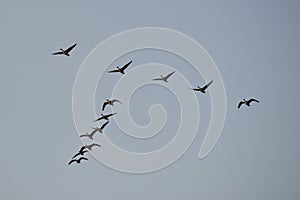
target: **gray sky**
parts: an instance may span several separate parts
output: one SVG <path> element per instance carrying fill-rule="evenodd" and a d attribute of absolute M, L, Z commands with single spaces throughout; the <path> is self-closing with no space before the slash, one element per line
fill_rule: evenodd
<path fill-rule="evenodd" d="M 298 200 L 300 196 L 300 156 L 300 128 L 299 119 L 300 115 L 299 70 L 300 18 L 298 1 L 173 1 L 79 1 L 68 1 L 53 1 L 44 2 L 36 1 L 18 2 L 2 1 L 0 8 L 1 36 L 0 40 L 1 88 L 3 92 L 1 110 L 2 132 L 1 136 L 0 199 L 15 199 L 34 200 L 98 198 L 107 199 L 184 199 L 243 199 Z M 212 152 L 203 160 L 198 160 L 197 156 L 209 118 L 209 96 L 199 96 L 203 125 L 190 149 L 174 164 L 163 170 L 148 174 L 136 175 L 121 173 L 106 167 L 89 155 L 89 161 L 80 165 L 68 166 L 67 162 L 78 149 L 81 143 L 76 132 L 72 114 L 72 90 L 77 71 L 84 58 L 97 44 L 114 34 L 128 29 L 146 26 L 156 26 L 169 28 L 185 33 L 199 42 L 210 54 L 219 68 L 225 85 L 228 103 L 226 121 L 221 138 Z M 178 119 L 175 114 L 168 122 L 162 133 L 167 136 L 158 141 L 152 141 L 144 147 L 137 142 L 133 143 L 127 137 L 111 134 L 111 138 L 125 148 L 132 150 L 146 151 L 158 145 L 162 145 L 170 139 L 167 131 L 175 129 Z M 138 63 L 170 60 L 170 65 L 181 62 L 169 55 L 159 55 L 155 52 L 138 52 L 133 55 Z M 146 108 L 141 104 L 131 112 L 139 124 L 147 124 L 147 108 L 156 101 L 150 98 L 146 103 Z M 237 101 L 245 97 L 255 97 L 262 102 L 248 109 L 236 110 Z M 69 57 L 54 57 L 49 55 L 61 47 L 65 48 L 76 42 L 79 43 Z M 157 88 L 158 92 L 166 95 L 162 100 L 168 110 L 177 105 L 175 98 L 162 88 Z M 133 98 L 143 100 L 144 93 L 156 88 L 145 88 L 137 92 Z M 192 84 L 203 83 L 199 75 L 190 78 Z M 194 73 L 191 68 L 184 70 L 177 68 L 188 76 Z M 99 105 L 104 97 L 97 91 L 96 97 Z M 107 129 L 113 133 L 118 129 L 113 125 Z M 120 57 L 120 62 L 128 59 Z"/>

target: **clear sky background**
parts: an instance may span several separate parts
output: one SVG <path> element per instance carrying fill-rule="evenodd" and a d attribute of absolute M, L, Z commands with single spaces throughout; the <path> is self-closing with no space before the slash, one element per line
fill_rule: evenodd
<path fill-rule="evenodd" d="M 299 87 L 300 63 L 299 48 L 300 42 L 299 1 L 234 1 L 157 1 L 51 1 L 1 1 L 0 12 L 1 35 L 0 39 L 1 91 L 1 123 L 2 127 L 0 144 L 0 199 L 46 200 L 55 199 L 147 199 L 188 199 L 192 200 L 205 199 L 217 200 L 221 199 L 244 200 L 262 199 L 267 200 L 299 200 L 300 170 L 300 96 Z M 77 71 L 84 58 L 97 44 L 112 35 L 125 30 L 144 26 L 156 26 L 174 29 L 190 36 L 200 43 L 209 53 L 219 68 L 223 78 L 227 95 L 227 117 L 222 135 L 214 150 L 203 161 L 197 158 L 199 148 L 209 121 L 209 96 L 198 96 L 203 111 L 199 133 L 191 147 L 182 158 L 168 168 L 152 173 L 140 175 L 121 173 L 106 167 L 89 155 L 89 161 L 79 165 L 67 166 L 68 161 L 79 148 L 81 143 L 76 132 L 72 114 L 72 90 Z M 125 148 L 135 151 L 146 151 L 165 143 L 176 128 L 178 119 L 174 113 L 163 130 L 164 137 L 158 142 L 152 141 L 145 146 L 137 143 L 134 147 L 127 137 L 111 134 L 111 138 Z M 189 76 L 194 73 L 191 68 L 183 69 L 178 65 L 179 60 L 173 56 L 144 51 L 135 53 L 136 63 L 164 60 L 170 65 L 177 63 L 176 69 Z M 154 98 L 146 99 L 143 92 L 154 90 L 156 86 L 143 88 L 132 97 L 139 102 L 146 100 L 146 108 L 139 104 L 131 112 L 139 124 L 147 124 L 147 108 L 158 101 Z M 176 99 L 162 88 L 156 87 L 158 93 L 165 95 L 160 102 L 170 111 L 176 113 Z M 65 48 L 76 42 L 79 43 L 69 57 L 56 57 L 49 55 L 60 47 Z M 236 109 L 238 101 L 245 97 L 255 97 L 262 102 L 250 108 Z M 204 80 L 194 75 L 190 80 L 193 85 L 202 84 Z M 104 94 L 97 90 L 97 101 L 101 104 L 104 99 Z M 106 130 L 113 133 L 118 129 L 113 125 Z M 121 64 L 130 57 L 120 58 Z"/>

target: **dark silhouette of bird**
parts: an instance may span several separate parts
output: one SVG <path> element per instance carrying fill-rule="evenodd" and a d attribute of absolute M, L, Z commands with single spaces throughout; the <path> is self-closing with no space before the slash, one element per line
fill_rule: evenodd
<path fill-rule="evenodd" d="M 76 154 L 71 158 L 74 158 L 80 155 L 85 155 L 83 154 L 89 151 L 84 150 L 87 148 L 84 146 L 82 146 L 80 150 L 79 150 L 77 154 Z"/>
<path fill-rule="evenodd" d="M 151 80 L 158 80 L 163 81 L 167 83 L 169 78 L 176 72 L 174 71 L 170 73 L 164 77 L 162 74 L 159 78 L 155 78 Z"/>
<path fill-rule="evenodd" d="M 70 165 L 74 162 L 79 163 L 77 164 L 81 163 L 81 160 L 88 160 L 88 159 L 84 157 L 80 157 L 79 159 L 73 159 L 67 164 Z"/>
<path fill-rule="evenodd" d="M 103 104 L 102 109 L 103 111 L 107 105 L 115 106 L 114 105 L 114 103 L 119 102 L 117 103 L 122 103 L 120 101 L 116 99 L 112 99 L 112 100 L 107 99 Z"/>
<path fill-rule="evenodd" d="M 201 88 L 200 86 L 197 86 L 197 88 L 189 88 L 195 91 L 200 91 L 198 92 L 206 93 L 206 91 L 205 91 L 213 82 L 213 80 L 211 81 L 207 84 Z"/>
<path fill-rule="evenodd" d="M 251 102 L 255 102 L 259 103 L 259 101 L 253 98 L 249 99 L 250 100 L 243 99 L 243 101 L 240 101 L 238 105 L 238 108 L 240 108 L 243 104 L 249 107 Z"/>
<path fill-rule="evenodd" d="M 89 150 L 92 150 L 92 148 L 98 146 L 96 147 L 101 147 L 101 145 L 94 143 L 93 143 L 89 145 L 84 146 Z"/>
<path fill-rule="evenodd" d="M 78 44 L 75 44 L 73 45 L 67 49 L 65 50 L 61 48 L 60 47 L 60 51 L 58 52 L 52 53 L 52 55 L 63 55 L 70 56 L 69 52 L 70 54 L 70 51 Z"/>
<path fill-rule="evenodd" d="M 94 122 L 99 121 L 103 119 L 105 120 L 109 120 L 109 116 L 110 117 L 116 114 L 117 113 L 111 113 L 113 114 L 109 114 L 105 115 L 101 114 L 101 117 L 93 121 Z"/>
<path fill-rule="evenodd" d="M 125 74 L 125 70 L 132 62 L 132 60 L 126 64 L 121 68 L 120 69 L 117 65 L 117 69 L 109 71 L 108 73 L 114 73 L 118 72 L 122 74 Z"/>

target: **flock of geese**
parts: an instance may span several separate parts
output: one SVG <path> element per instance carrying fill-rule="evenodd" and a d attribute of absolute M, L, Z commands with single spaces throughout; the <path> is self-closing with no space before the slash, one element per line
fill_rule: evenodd
<path fill-rule="evenodd" d="M 93 140 L 95 134 L 98 133 L 103 134 L 103 131 L 105 127 L 109 124 L 109 118 L 118 113 L 113 113 L 109 114 L 101 114 L 101 117 L 97 118 L 92 122 L 97 122 L 103 120 L 107 121 L 100 126 L 102 127 L 91 127 L 92 131 L 93 132 L 81 134 L 80 136 L 81 138 L 85 137 L 91 139 L 89 140 Z M 75 154 L 69 162 L 68 165 L 75 163 L 79 164 L 83 160 L 88 160 L 88 158 L 84 157 L 84 154 L 92 150 L 93 147 L 101 147 L 101 145 L 99 144 L 93 143 L 91 144 L 82 146 L 79 151 Z M 109 73 L 121 73 L 123 76 L 125 73 L 125 71 L 133 61 L 131 60 L 122 67 L 120 69 L 118 66 L 113 70 L 107 72 Z M 65 50 L 61 48 L 59 52 L 52 53 L 52 55 L 61 55 L 70 56 L 70 53 L 74 47 L 78 44 L 74 44 Z M 105 99 L 107 100 L 103 103 L 101 111 L 104 111 L 106 106 L 111 105 L 109 106 L 114 106 L 115 102 L 121 104 L 122 102 L 117 99 Z M 250 104 L 253 102 L 259 103 L 259 101 L 253 98 L 248 99 L 250 100 L 243 99 L 243 100 L 239 102 L 237 107 L 238 109 L 243 105 L 250 107 Z M 198 86 L 195 88 L 189 88 L 192 90 L 197 92 L 206 93 L 207 88 L 213 83 L 213 79 L 211 81 L 202 87 Z M 164 76 L 162 74 L 160 77 L 151 79 L 154 81 L 162 81 L 166 83 L 168 83 L 169 78 L 176 72 L 174 71 Z"/>

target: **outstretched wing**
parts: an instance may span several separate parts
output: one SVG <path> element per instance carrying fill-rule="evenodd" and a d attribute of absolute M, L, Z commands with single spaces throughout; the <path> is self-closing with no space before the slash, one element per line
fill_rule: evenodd
<path fill-rule="evenodd" d="M 94 143 L 90 145 L 89 144 L 90 148 L 91 148 L 95 146 L 101 147 L 101 145 Z"/>
<path fill-rule="evenodd" d="M 79 155 L 81 154 L 79 153 L 75 154 L 72 158 L 73 159 Z"/>
<path fill-rule="evenodd" d="M 167 79 L 172 76 L 175 72 L 174 70 L 173 72 L 172 72 L 165 77 Z"/>
<path fill-rule="evenodd" d="M 99 118 L 93 121 L 94 122 L 98 121 L 104 118 L 102 117 Z"/>
<path fill-rule="evenodd" d="M 238 108 L 242 107 L 241 106 L 244 102 L 242 100 L 240 103 L 239 101 Z"/>
<path fill-rule="evenodd" d="M 79 151 L 79 152 L 83 152 L 84 148 L 85 149 L 87 148 L 84 146 L 82 146 L 80 150 Z"/>
<path fill-rule="evenodd" d="M 199 88 L 188 88 L 195 91 L 199 91 Z"/>
<path fill-rule="evenodd" d="M 95 136 L 93 135 L 98 131 L 97 128 L 93 128 L 94 129 L 90 134 L 91 136 Z"/>
<path fill-rule="evenodd" d="M 153 78 L 155 79 L 151 79 L 154 80 L 164 80 L 161 78 Z"/>
<path fill-rule="evenodd" d="M 87 146 L 87 149 L 88 147 L 91 151 L 92 149 L 92 148 L 96 146 L 97 147 L 101 147 L 101 145 L 99 144 L 94 143 Z"/>
<path fill-rule="evenodd" d="M 73 159 L 67 164 L 69 165 L 73 163 L 74 162 L 75 162 L 77 161 Z"/>
<path fill-rule="evenodd" d="M 121 68 L 123 70 L 125 70 L 132 62 L 132 60 L 130 61 Z"/>
<path fill-rule="evenodd" d="M 118 72 L 120 71 L 117 69 L 113 70 L 107 72 L 109 73 L 113 73 Z"/>
<path fill-rule="evenodd" d="M 104 101 L 102 108 L 102 112 L 105 108 L 107 104 L 108 105 L 110 103 L 106 101 L 105 103 Z"/>
<path fill-rule="evenodd" d="M 64 50 L 68 53 L 78 44 L 76 43 L 70 47 L 66 50 Z"/>
<path fill-rule="evenodd" d="M 249 101 L 249 105 L 251 102 L 255 102 L 259 103 L 259 101 L 253 98 L 252 97 Z"/>
<path fill-rule="evenodd" d="M 106 115 L 106 117 L 110 117 L 116 114 L 117 113 L 113 113 Z"/>
<path fill-rule="evenodd" d="M 113 105 L 115 102 L 122 103 L 122 102 L 116 99 L 113 99 L 112 102 Z"/>
<path fill-rule="evenodd" d="M 52 53 L 52 55 L 59 55 L 64 53 L 62 52 L 54 52 L 56 53 Z"/>
<path fill-rule="evenodd" d="M 211 81 L 203 87 L 203 90 L 205 90 L 212 84 L 213 80 Z"/>
<path fill-rule="evenodd" d="M 78 160 L 79 164 L 81 161 L 82 160 L 88 160 L 88 159 L 84 157 L 80 157 Z"/>
<path fill-rule="evenodd" d="M 88 137 L 89 135 L 87 133 L 85 134 L 80 135 L 80 137 Z"/>
<path fill-rule="evenodd" d="M 102 125 L 101 128 L 103 130 L 105 126 L 110 122 L 108 121 Z"/>

